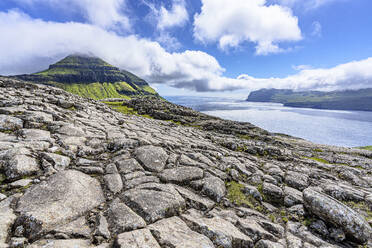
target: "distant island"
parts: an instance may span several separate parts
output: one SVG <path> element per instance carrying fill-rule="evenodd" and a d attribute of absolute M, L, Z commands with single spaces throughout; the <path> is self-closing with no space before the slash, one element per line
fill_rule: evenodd
<path fill-rule="evenodd" d="M 251 92 L 246 101 L 253 102 L 266 102 L 281 103 L 289 107 L 296 107 L 320 109 L 343 110 L 368 111 L 372 111 L 372 88 L 366 89 L 325 92 L 317 91 L 296 91 L 285 89 L 263 89 Z"/>

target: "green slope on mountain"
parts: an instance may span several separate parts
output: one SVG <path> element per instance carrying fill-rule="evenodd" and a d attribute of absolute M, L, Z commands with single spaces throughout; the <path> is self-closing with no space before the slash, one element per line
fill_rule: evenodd
<path fill-rule="evenodd" d="M 296 92 L 291 90 L 267 89 L 263 89 L 251 92 L 246 101 L 255 102 L 268 102 L 281 103 L 285 106 L 322 109 L 349 110 L 372 111 L 372 89 L 351 90 L 327 92 L 313 91 L 308 91 Z"/>
<path fill-rule="evenodd" d="M 77 55 L 71 55 L 48 67 L 49 69 L 32 74 L 14 76 L 20 79 L 37 83 L 53 85 L 75 94 L 88 98 L 96 99 L 113 98 L 127 98 L 143 96 L 148 96 L 148 95 L 160 97 L 156 91 L 150 87 L 146 81 L 127 71 L 118 68 L 111 65 L 99 58 Z"/>

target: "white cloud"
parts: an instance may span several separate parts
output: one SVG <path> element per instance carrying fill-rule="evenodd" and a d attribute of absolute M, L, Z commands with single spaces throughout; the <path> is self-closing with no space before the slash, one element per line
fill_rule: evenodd
<path fill-rule="evenodd" d="M 48 5 L 49 8 L 56 8 L 54 9 L 70 12 L 78 11 L 84 16 L 89 23 L 99 26 L 103 28 L 110 28 L 124 30 L 130 30 L 131 26 L 130 22 L 127 16 L 122 12 L 126 7 L 126 0 L 13 0 L 25 6 L 37 6 L 41 4 Z"/>
<path fill-rule="evenodd" d="M 186 5 L 184 0 L 174 0 L 171 9 L 169 10 L 162 6 L 158 14 L 159 16 L 158 25 L 157 25 L 160 30 L 167 29 L 165 28 L 177 27 L 185 25 L 188 20 L 188 13 L 186 9 Z"/>
<path fill-rule="evenodd" d="M 322 25 L 317 21 L 316 21 L 312 23 L 312 28 L 313 30 L 311 34 L 312 36 L 319 37 L 322 35 Z"/>
<path fill-rule="evenodd" d="M 172 5 L 170 9 L 168 9 L 163 5 L 157 6 L 151 3 L 146 0 L 142 0 L 143 3 L 150 8 L 151 12 L 150 13 L 150 21 L 155 21 L 158 30 L 163 31 L 170 28 L 177 27 L 182 27 L 187 23 L 189 19 L 189 15 L 186 6 L 185 0 L 172 0 Z"/>
<path fill-rule="evenodd" d="M 298 19 L 294 16 L 289 8 L 277 5 L 266 5 L 266 0 L 232 0 L 228 1 L 222 0 L 202 0 L 202 6 L 201 13 L 194 15 L 194 35 L 195 39 L 204 43 L 218 42 L 220 48 L 225 50 L 231 47 L 236 47 L 246 41 L 256 43 L 256 54 L 263 55 L 273 53 L 283 52 L 285 49 L 279 48 L 278 42 L 298 41 L 302 39 L 301 31 L 298 25 Z"/>
<path fill-rule="evenodd" d="M 90 24 L 45 22 L 39 19 L 33 19 L 26 15 L 17 11 L 0 12 L 0 31 L 3 35 L 0 41 L 0 74 L 16 74 L 41 70 L 45 68 L 49 62 L 57 60 L 69 54 L 78 52 L 96 55 L 121 68 L 126 69 L 146 78 L 153 83 L 160 83 L 204 91 L 210 87 L 209 82 L 211 78 L 222 74 L 223 70 L 215 58 L 201 51 L 187 51 L 180 53 L 169 53 L 157 43 L 132 35 L 124 37 Z"/>
<path fill-rule="evenodd" d="M 119 67 L 133 72 L 146 79 L 151 83 L 160 84 L 199 91 L 219 91 L 244 89 L 248 91 L 263 88 L 284 88 L 300 90 L 312 89 L 329 90 L 365 88 L 372 87 L 372 57 L 364 60 L 351 62 L 327 69 L 310 69 L 304 67 L 296 74 L 283 78 L 257 78 L 247 75 L 242 75 L 237 78 L 223 77 L 224 70 L 213 56 L 200 51 L 186 51 L 178 53 L 169 53 L 157 43 L 131 35 L 124 37 L 90 24 L 48 22 L 38 19 L 33 19 L 25 14 L 15 10 L 7 12 L 0 12 L 0 32 L 3 36 L 0 40 L 0 74 L 15 74 L 38 71 L 46 68 L 49 63 L 57 60 L 69 54 L 78 52 L 82 53 L 93 54 Z"/>

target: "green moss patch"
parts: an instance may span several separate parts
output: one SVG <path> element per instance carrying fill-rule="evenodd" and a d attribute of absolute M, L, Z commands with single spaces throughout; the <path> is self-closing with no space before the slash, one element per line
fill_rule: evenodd
<path fill-rule="evenodd" d="M 315 157 L 304 157 L 306 156 L 302 157 L 308 159 L 323 163 L 328 164 L 330 164 L 330 162 L 324 159 Z"/>
<path fill-rule="evenodd" d="M 367 150 L 372 151 L 372 146 L 367 146 L 363 147 L 356 147 L 359 149 Z"/>
<path fill-rule="evenodd" d="M 136 111 L 134 109 L 127 106 L 123 105 L 123 102 L 103 102 L 113 109 L 121 113 L 128 115 L 132 115 L 141 116 L 147 118 L 152 119 L 154 118 L 148 115 L 141 115 Z"/>
<path fill-rule="evenodd" d="M 227 198 L 233 203 L 239 206 L 243 205 L 248 207 L 252 209 L 255 209 L 262 212 L 263 210 L 262 206 L 260 205 L 258 201 L 253 198 L 254 197 L 245 195 L 243 192 L 244 185 L 234 181 L 233 181 L 226 183 L 227 191 Z"/>
<path fill-rule="evenodd" d="M 3 182 L 4 180 L 5 182 L 6 176 L 4 174 L 0 173 L 0 186 Z"/>

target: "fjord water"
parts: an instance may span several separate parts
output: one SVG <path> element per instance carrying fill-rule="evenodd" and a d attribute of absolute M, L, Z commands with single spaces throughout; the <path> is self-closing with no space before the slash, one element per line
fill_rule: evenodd
<path fill-rule="evenodd" d="M 214 116 L 237 121 L 248 122 L 274 133 L 281 133 L 305 139 L 315 143 L 348 147 L 354 147 L 372 145 L 372 112 L 360 111 L 319 110 L 317 109 L 299 108 L 285 107 L 281 104 L 238 101 L 226 98 L 208 97 L 176 96 L 167 96 L 167 100 L 177 104 L 192 108 L 198 111 Z"/>

